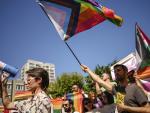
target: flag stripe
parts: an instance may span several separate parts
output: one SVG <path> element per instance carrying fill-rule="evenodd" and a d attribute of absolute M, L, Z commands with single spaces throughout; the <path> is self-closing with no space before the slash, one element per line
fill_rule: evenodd
<path fill-rule="evenodd" d="M 80 112 L 78 113 L 83 113 L 83 97 L 82 93 L 69 93 L 71 94 L 67 94 L 67 98 L 70 99 L 72 99 L 74 103 L 75 112 L 76 111 Z"/>
<path fill-rule="evenodd" d="M 115 15 L 113 10 L 107 8 L 103 8 L 103 10 L 98 4 L 96 5 L 91 2 L 91 0 L 85 0 L 87 1 L 79 0 L 39 0 L 39 4 L 42 8 L 55 27 L 60 36 L 63 40 L 67 40 L 68 39 L 74 35 L 78 33 L 89 29 L 102 22 L 107 19 L 118 26 L 120 26 L 122 22 L 122 18 L 116 15 Z"/>
<path fill-rule="evenodd" d="M 136 49 L 139 56 L 142 61 L 139 68 L 137 72 L 138 76 L 142 79 L 149 78 L 150 76 L 150 50 L 149 52 L 150 48 L 150 41 L 149 39 L 137 24 L 136 27 Z"/>
<path fill-rule="evenodd" d="M 150 82 L 149 81 L 141 80 L 140 80 L 145 90 L 150 91 Z"/>

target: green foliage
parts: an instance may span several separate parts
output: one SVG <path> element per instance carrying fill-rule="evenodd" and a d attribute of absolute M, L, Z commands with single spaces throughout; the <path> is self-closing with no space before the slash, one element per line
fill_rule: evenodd
<path fill-rule="evenodd" d="M 88 93 L 90 91 L 95 91 L 95 83 L 90 76 L 86 76 L 88 77 L 85 77 L 85 80 L 86 84 L 84 86 L 84 91 Z M 94 70 L 94 71 L 99 77 L 103 77 L 102 76 L 103 73 L 107 73 L 110 74 L 110 66 L 109 65 L 107 66 L 103 66 L 97 65 Z M 110 77 L 111 79 L 111 76 Z"/>
<path fill-rule="evenodd" d="M 117 60 L 114 60 L 113 62 L 105 66 L 101 66 L 97 65 L 94 71 L 95 73 L 101 77 L 102 77 L 103 72 L 104 73 L 108 73 L 110 76 L 111 81 L 112 79 L 110 67 L 116 63 L 117 63 Z"/>
<path fill-rule="evenodd" d="M 94 72 L 100 77 L 102 77 L 102 74 L 105 73 L 109 73 L 107 74 L 111 75 L 110 66 L 114 65 L 117 61 L 118 60 L 114 60 L 114 61 L 106 66 L 102 66 L 98 65 L 95 67 Z M 85 83 L 87 84 L 84 84 L 84 91 L 87 92 L 91 91 L 95 91 L 95 84 L 91 77 L 90 76 L 86 76 L 88 77 L 85 77 Z M 110 77 L 112 81 L 112 77 L 110 75 Z"/>
<path fill-rule="evenodd" d="M 80 86 L 83 86 L 83 76 L 80 74 L 75 72 L 73 73 L 63 73 L 61 76 L 60 75 L 54 83 L 50 83 L 48 91 L 48 93 L 52 95 L 53 98 L 60 97 L 61 97 L 66 93 L 67 93 L 71 92 L 71 88 L 73 84 L 76 84 Z"/>
<path fill-rule="evenodd" d="M 90 92 L 91 91 L 95 91 L 95 84 L 91 77 L 89 76 L 88 76 L 84 78 L 85 80 L 85 84 L 83 85 L 83 89 L 85 92 L 86 93 Z"/>
<path fill-rule="evenodd" d="M 56 81 L 54 83 L 50 83 L 48 91 L 48 93 L 52 95 L 53 98 L 60 97 L 64 96 L 65 93 L 69 93 L 71 92 L 71 88 L 73 84 L 78 84 L 76 85 L 82 86 L 83 90 L 87 93 L 90 91 L 95 91 L 95 83 L 91 78 L 90 76 L 84 77 L 80 74 L 76 72 L 72 72 L 74 73 L 64 73 L 58 77 Z M 102 74 L 105 73 L 109 73 L 110 75 L 110 66 L 111 66 L 117 62 L 117 60 L 115 60 L 110 64 L 109 64 L 106 66 L 102 66 L 98 65 L 96 66 L 94 71 L 97 75 L 101 77 Z"/>

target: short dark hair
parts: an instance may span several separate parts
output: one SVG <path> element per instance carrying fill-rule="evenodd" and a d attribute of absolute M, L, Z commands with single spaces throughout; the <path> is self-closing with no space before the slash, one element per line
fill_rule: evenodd
<path fill-rule="evenodd" d="M 87 104 L 92 103 L 92 101 L 88 98 L 84 98 L 83 103 L 85 105 L 89 105 Z"/>
<path fill-rule="evenodd" d="M 73 83 L 72 86 L 76 85 L 79 89 L 82 89 L 82 84 L 78 83 Z"/>
<path fill-rule="evenodd" d="M 67 99 L 69 103 L 69 105 L 73 105 L 73 103 L 74 105 L 73 100 L 69 99 Z"/>
<path fill-rule="evenodd" d="M 128 72 L 128 68 L 126 66 L 122 64 L 116 64 L 114 67 L 114 69 L 118 67 L 121 67 L 123 70 Z"/>
<path fill-rule="evenodd" d="M 27 74 L 32 77 L 38 78 L 42 78 L 41 87 L 44 91 L 45 90 L 48 88 L 49 84 L 49 75 L 47 71 L 45 69 L 41 68 L 35 68 L 31 69 L 27 71 L 26 70 L 26 74 Z"/>

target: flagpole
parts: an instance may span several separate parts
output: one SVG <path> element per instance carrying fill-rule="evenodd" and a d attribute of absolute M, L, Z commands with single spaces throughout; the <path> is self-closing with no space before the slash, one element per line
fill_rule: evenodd
<path fill-rule="evenodd" d="M 79 64 L 80 66 L 81 64 L 81 63 L 71 48 L 66 41 L 64 41 L 67 46 L 75 58 Z"/>

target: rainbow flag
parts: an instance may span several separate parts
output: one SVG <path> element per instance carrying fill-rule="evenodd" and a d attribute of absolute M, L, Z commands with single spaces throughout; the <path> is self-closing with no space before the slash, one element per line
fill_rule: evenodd
<path fill-rule="evenodd" d="M 32 93 L 31 91 L 17 91 L 15 94 L 14 100 L 16 101 L 21 100 L 25 100 L 34 95 Z"/>
<path fill-rule="evenodd" d="M 146 35 L 140 28 L 137 24 L 136 26 L 136 50 L 137 54 L 141 60 L 141 62 L 139 68 L 137 72 L 138 76 L 142 79 L 150 78 L 150 40 Z"/>
<path fill-rule="evenodd" d="M 136 23 L 136 48 L 137 56 L 140 58 L 141 62 L 137 72 L 137 75 L 141 78 L 139 79 L 144 79 L 142 80 L 141 81 L 141 82 L 144 88 L 148 91 L 150 91 L 150 40 L 146 35 Z"/>
<path fill-rule="evenodd" d="M 142 84 L 145 90 L 150 92 L 150 81 L 144 80 L 140 80 L 140 81 Z"/>
<path fill-rule="evenodd" d="M 52 99 L 50 100 L 53 106 L 53 107 L 52 110 L 53 108 L 53 113 L 61 113 L 62 109 L 63 100 L 60 98 L 55 98 L 57 99 Z"/>
<path fill-rule="evenodd" d="M 80 93 L 71 93 L 67 94 L 67 99 L 69 99 L 73 100 L 75 111 L 80 112 L 78 113 L 83 113 L 83 94 L 79 92 Z"/>
<path fill-rule="evenodd" d="M 61 38 L 63 39 L 61 40 L 66 40 L 78 33 L 86 30 L 91 28 L 100 23 L 106 20 L 106 19 L 118 26 L 121 26 L 123 19 L 119 16 L 117 16 L 113 10 L 109 9 L 98 4 L 97 5 L 93 4 L 95 3 L 94 0 L 39 0 L 38 4 L 39 4 L 45 13 L 53 24 Z"/>

